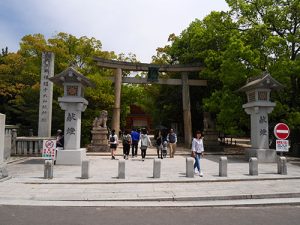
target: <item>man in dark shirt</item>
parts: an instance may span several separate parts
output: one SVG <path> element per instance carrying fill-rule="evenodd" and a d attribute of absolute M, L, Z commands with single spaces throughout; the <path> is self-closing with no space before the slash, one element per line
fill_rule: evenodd
<path fill-rule="evenodd" d="M 132 129 L 131 135 L 132 143 L 132 157 L 137 156 L 138 146 L 138 141 L 139 143 L 140 136 L 139 132 L 136 131 L 136 129 Z"/>

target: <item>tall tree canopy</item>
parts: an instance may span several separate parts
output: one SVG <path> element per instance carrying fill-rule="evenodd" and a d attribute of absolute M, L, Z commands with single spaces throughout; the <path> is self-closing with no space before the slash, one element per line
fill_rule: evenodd
<path fill-rule="evenodd" d="M 299 75 L 299 53 L 300 43 L 299 35 L 300 5 L 299 0 L 227 0 L 230 7 L 230 12 L 213 12 L 202 20 L 195 20 L 178 36 L 170 35 L 169 40 L 170 44 L 157 50 L 157 55 L 153 57 L 154 62 L 175 64 L 182 63 L 202 63 L 206 68 L 196 76 L 207 79 L 210 85 L 206 88 L 192 88 L 191 93 L 192 117 L 201 118 L 202 112 L 207 111 L 214 113 L 216 117 L 218 129 L 228 134 L 245 134 L 249 129 L 250 124 L 248 116 L 243 110 L 241 105 L 246 102 L 245 94 L 236 91 L 245 84 L 248 78 L 259 75 L 264 71 L 269 71 L 274 78 L 285 85 L 285 89 L 279 92 L 272 93 L 272 99 L 277 105 L 270 117 L 272 123 L 281 121 L 286 122 L 294 129 L 300 129 Z M 171 113 L 178 116 L 179 107 L 171 110 L 165 114 Z M 167 94 L 163 94 L 158 97 L 164 99 Z M 202 126 L 193 121 L 193 126 Z"/>
<path fill-rule="evenodd" d="M 65 33 L 59 33 L 47 41 L 42 34 L 27 35 L 23 37 L 20 43 L 20 50 L 16 53 L 10 53 L 4 48 L 0 57 L 0 103 L 0 111 L 7 115 L 7 123 L 16 124 L 21 124 L 24 129 L 33 128 L 35 133 L 37 132 L 39 96 L 41 65 L 41 57 L 43 51 L 50 51 L 55 53 L 55 74 L 59 73 L 71 65 L 95 83 L 96 88 L 90 88 L 86 90 L 85 98 L 87 98 L 89 105 L 83 116 L 82 124 L 83 142 L 87 144 L 90 140 L 90 132 L 92 121 L 99 114 L 99 110 L 108 109 L 111 116 L 114 99 L 113 87 L 111 81 L 103 78 L 112 75 L 112 71 L 98 68 L 93 60 L 93 56 L 97 56 L 109 59 L 117 59 L 118 57 L 114 52 L 101 51 L 101 42 L 94 38 L 82 37 L 78 38 L 72 35 Z M 54 85 L 52 128 L 53 134 L 59 128 L 63 128 L 64 117 L 64 113 L 58 105 L 57 98 L 62 95 L 62 90 Z M 122 53 L 119 57 L 126 60 L 135 60 L 135 55 L 130 55 L 126 58 Z M 122 114 L 126 117 L 126 108 L 122 107 Z"/>

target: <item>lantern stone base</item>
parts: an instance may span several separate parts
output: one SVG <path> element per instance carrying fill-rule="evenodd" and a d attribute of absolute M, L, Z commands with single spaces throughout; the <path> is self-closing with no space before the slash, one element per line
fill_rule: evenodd
<path fill-rule="evenodd" d="M 247 160 L 248 160 L 252 157 L 256 157 L 257 158 L 259 163 L 272 163 L 276 162 L 277 156 L 276 151 L 273 149 L 262 149 L 246 148 L 245 151 L 245 155 Z"/>
<path fill-rule="evenodd" d="M 88 146 L 87 150 L 90 152 L 109 152 L 110 150 L 107 137 L 108 136 L 108 132 L 107 128 L 97 127 L 99 128 L 95 128 L 91 131 L 92 135 L 92 141 L 91 145 Z"/>
<path fill-rule="evenodd" d="M 110 146 L 108 145 L 100 145 L 96 146 L 90 145 L 87 147 L 88 152 L 108 152 L 112 151 L 110 150 Z"/>
<path fill-rule="evenodd" d="M 219 141 L 218 140 L 219 133 L 216 130 L 212 129 L 204 129 L 204 143 L 205 151 L 210 152 L 222 152 L 224 151 L 224 147 L 220 145 Z"/>
<path fill-rule="evenodd" d="M 86 149 L 84 148 L 80 148 L 82 149 L 66 150 L 57 150 L 56 163 L 58 165 L 81 165 L 83 159 L 84 160 L 86 157 Z"/>

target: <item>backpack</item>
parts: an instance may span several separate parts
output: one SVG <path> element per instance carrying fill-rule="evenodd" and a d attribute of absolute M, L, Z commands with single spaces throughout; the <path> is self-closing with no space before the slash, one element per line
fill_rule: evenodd
<path fill-rule="evenodd" d="M 109 141 L 113 143 L 114 141 L 115 143 L 115 137 L 112 135 L 111 134 Z"/>
<path fill-rule="evenodd" d="M 176 134 L 175 133 L 171 133 L 167 136 L 169 136 L 169 142 L 171 143 L 175 143 L 176 139 Z"/>
<path fill-rule="evenodd" d="M 126 145 L 130 145 L 130 143 L 128 135 L 127 135 L 123 137 L 123 146 L 125 144 Z"/>

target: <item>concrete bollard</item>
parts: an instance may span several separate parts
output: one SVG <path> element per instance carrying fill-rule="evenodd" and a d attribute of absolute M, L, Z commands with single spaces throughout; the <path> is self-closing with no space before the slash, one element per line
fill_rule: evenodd
<path fill-rule="evenodd" d="M 258 175 L 258 161 L 256 157 L 251 157 L 249 160 L 249 175 Z"/>
<path fill-rule="evenodd" d="M 278 157 L 277 166 L 278 170 L 278 174 L 285 175 L 287 175 L 287 161 L 286 157 Z"/>
<path fill-rule="evenodd" d="M 219 176 L 222 177 L 227 177 L 227 166 L 228 162 L 227 157 L 223 156 L 221 158 L 220 156 L 219 163 Z"/>
<path fill-rule="evenodd" d="M 194 158 L 192 157 L 187 157 L 186 160 L 186 177 L 189 177 L 193 178 L 194 176 Z"/>
<path fill-rule="evenodd" d="M 125 160 L 123 159 L 119 159 L 118 168 L 118 178 L 121 179 L 125 179 Z"/>
<path fill-rule="evenodd" d="M 82 161 L 81 170 L 81 179 L 88 179 L 90 176 L 90 168 L 89 164 L 90 166 L 90 161 L 88 160 L 84 160 Z"/>
<path fill-rule="evenodd" d="M 53 177 L 53 161 L 51 160 L 45 160 L 44 169 L 44 179 L 52 179 Z"/>
<path fill-rule="evenodd" d="M 161 174 L 161 161 L 160 159 L 156 159 L 156 157 L 153 161 L 153 178 L 160 178 Z"/>

